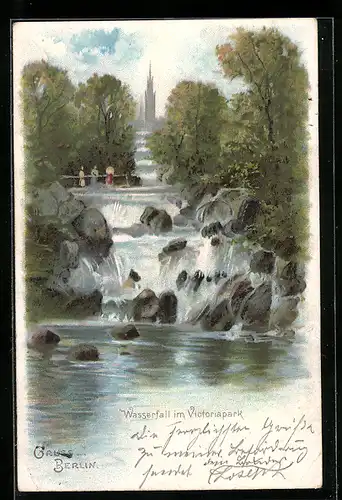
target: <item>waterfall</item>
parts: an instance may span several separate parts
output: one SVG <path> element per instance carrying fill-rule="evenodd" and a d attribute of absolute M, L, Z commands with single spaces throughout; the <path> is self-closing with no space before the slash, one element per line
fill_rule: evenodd
<path fill-rule="evenodd" d="M 137 224 L 146 206 L 153 206 L 159 209 L 164 209 L 172 218 L 179 213 L 179 208 L 172 201 L 172 196 L 175 192 L 174 187 L 161 184 L 157 179 L 158 165 L 150 159 L 146 158 L 136 161 L 136 173 L 142 180 L 142 186 L 131 188 L 114 188 L 92 199 L 92 205 L 101 210 L 113 232 L 113 245 L 109 256 L 99 265 L 82 257 L 79 268 L 71 272 L 69 283 L 78 292 L 90 292 L 98 288 L 103 295 L 103 312 L 105 319 L 118 320 L 117 308 L 111 311 L 110 304 L 119 305 L 127 299 L 133 299 L 142 289 L 150 288 L 158 295 L 167 290 L 173 290 L 178 299 L 178 309 L 177 322 L 182 323 L 190 317 L 193 311 L 198 310 L 210 297 L 214 296 L 216 284 L 212 281 L 206 281 L 208 276 L 213 277 L 216 271 L 224 272 L 228 278 L 240 273 L 248 275 L 254 287 L 261 283 L 263 278 L 250 272 L 249 268 L 251 249 L 245 245 L 233 244 L 231 240 L 222 236 L 220 245 L 212 246 L 209 238 L 203 238 L 200 232 L 190 225 L 185 227 L 178 227 L 174 225 L 172 231 L 158 235 L 145 234 L 133 235 L 128 229 Z M 185 269 L 190 277 L 199 269 L 205 276 L 199 289 L 195 292 L 187 287 L 177 291 L 176 282 L 177 277 Z M 182 237 L 187 240 L 187 245 L 179 258 L 169 257 L 161 263 L 157 257 L 171 240 Z M 123 289 L 123 284 L 128 277 L 131 269 L 137 272 L 141 278 L 135 289 Z M 148 132 L 140 131 L 137 135 L 137 155 L 147 152 L 146 139 Z M 277 290 L 274 289 L 273 304 L 277 303 Z M 226 221 L 231 217 L 228 213 Z"/>

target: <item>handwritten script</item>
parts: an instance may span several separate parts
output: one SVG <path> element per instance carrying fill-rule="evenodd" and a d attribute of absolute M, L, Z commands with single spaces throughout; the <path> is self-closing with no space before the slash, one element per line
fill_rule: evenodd
<path fill-rule="evenodd" d="M 145 422 L 137 424 L 139 428 L 130 434 L 129 438 L 133 448 L 133 466 L 141 479 L 139 489 L 153 485 L 157 478 L 168 476 L 184 480 L 198 474 L 205 478 L 209 485 L 216 485 L 218 489 L 224 488 L 223 482 L 246 478 L 253 481 L 258 477 L 269 476 L 282 480 L 286 478 L 290 470 L 306 459 L 311 435 L 315 433 L 313 426 L 304 415 L 286 421 L 279 423 L 268 417 L 256 425 L 249 425 L 242 419 L 215 422 L 208 420 L 196 424 L 179 419 L 166 422 L 156 431 Z"/>

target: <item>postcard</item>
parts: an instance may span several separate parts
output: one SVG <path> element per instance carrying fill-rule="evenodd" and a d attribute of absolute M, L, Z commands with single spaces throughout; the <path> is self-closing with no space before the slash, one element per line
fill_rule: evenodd
<path fill-rule="evenodd" d="M 321 424 L 318 103 L 318 40 L 316 19 L 240 19 L 125 21 L 13 21 L 13 98 L 14 136 L 17 473 L 19 491 L 225 490 L 319 488 L 322 484 L 322 441 Z"/>

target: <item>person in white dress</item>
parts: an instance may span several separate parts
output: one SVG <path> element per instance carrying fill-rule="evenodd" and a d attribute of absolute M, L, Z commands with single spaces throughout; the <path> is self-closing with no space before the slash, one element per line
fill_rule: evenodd
<path fill-rule="evenodd" d="M 79 186 L 83 188 L 84 186 L 85 188 L 85 180 L 84 167 L 82 166 L 80 171 L 79 172 Z"/>

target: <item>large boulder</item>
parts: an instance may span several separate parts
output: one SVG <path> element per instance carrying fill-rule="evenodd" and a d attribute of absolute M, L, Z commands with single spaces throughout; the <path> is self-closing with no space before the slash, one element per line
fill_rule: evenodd
<path fill-rule="evenodd" d="M 119 340 L 130 341 L 128 340 L 133 340 L 139 337 L 140 335 L 138 330 L 134 324 L 127 324 L 127 325 L 116 327 L 112 329 L 111 334 L 113 337 Z"/>
<path fill-rule="evenodd" d="M 155 322 L 159 311 L 159 300 L 155 293 L 150 289 L 144 289 L 140 294 L 133 299 L 132 306 L 132 316 L 134 321 L 150 321 Z"/>
<path fill-rule="evenodd" d="M 161 294 L 159 298 L 159 307 L 158 318 L 161 323 L 174 324 L 177 319 L 177 311 L 178 301 L 176 296 L 173 291 L 166 291 Z"/>
<path fill-rule="evenodd" d="M 65 240 L 61 243 L 60 250 L 60 263 L 62 267 L 69 269 L 77 269 L 79 262 L 79 248 L 78 243 Z"/>
<path fill-rule="evenodd" d="M 65 311 L 76 317 L 83 317 L 85 316 L 89 317 L 98 315 L 101 313 L 102 299 L 102 292 L 96 290 L 90 294 L 86 295 L 76 295 L 71 297 L 71 298 L 65 306 Z"/>
<path fill-rule="evenodd" d="M 185 227 L 189 225 L 190 225 L 190 220 L 186 217 L 184 215 L 178 214 L 173 218 L 173 224 L 176 226 L 181 227 Z"/>
<path fill-rule="evenodd" d="M 152 231 L 157 234 L 171 231 L 173 226 L 172 225 L 172 219 L 168 213 L 164 210 L 160 210 L 158 214 L 154 217 L 151 220 L 149 224 L 151 228 Z"/>
<path fill-rule="evenodd" d="M 99 352 L 96 346 L 89 344 L 79 344 L 79 345 L 72 347 L 69 351 L 69 357 L 74 360 L 81 361 L 95 361 L 99 360 Z"/>
<path fill-rule="evenodd" d="M 143 213 L 140 218 L 140 222 L 148 226 L 153 218 L 154 217 L 159 214 L 159 210 L 154 207 L 150 206 L 149 206 L 145 208 Z"/>
<path fill-rule="evenodd" d="M 241 204 L 237 215 L 237 219 L 242 225 L 244 229 L 254 224 L 259 213 L 261 208 L 261 203 L 257 198 L 249 197 L 243 200 Z"/>
<path fill-rule="evenodd" d="M 55 347 L 60 341 L 60 336 L 50 329 L 41 327 L 31 335 L 28 342 L 28 347 L 40 350 L 49 349 Z"/>
<path fill-rule="evenodd" d="M 265 282 L 258 286 L 246 299 L 242 307 L 241 317 L 245 322 L 249 324 L 256 323 L 264 323 L 268 321 L 270 309 L 272 301 L 272 287 L 271 282 Z"/>
<path fill-rule="evenodd" d="M 247 296 L 253 292 L 253 288 L 249 279 L 244 279 L 239 281 L 233 289 L 231 295 L 230 301 L 231 305 L 231 309 L 234 316 L 237 316 L 240 310 L 242 303 Z"/>
<path fill-rule="evenodd" d="M 215 331 L 227 331 L 231 329 L 234 323 L 234 316 L 230 306 L 229 299 L 225 299 L 215 306 L 210 308 L 201 318 L 201 326 L 204 330 Z"/>
<path fill-rule="evenodd" d="M 107 239 L 110 237 L 110 234 L 105 217 L 103 215 L 98 209 L 94 208 L 88 208 L 83 211 L 83 213 L 74 220 L 73 225 L 76 230 L 80 236 L 87 239 L 91 241 L 99 241 Z"/>
<path fill-rule="evenodd" d="M 109 254 L 110 249 L 113 243 L 107 223 L 102 213 L 95 208 L 86 208 L 72 223 L 80 238 L 84 242 L 80 246 L 84 252 L 88 253 L 95 257 L 106 258 Z"/>
<path fill-rule="evenodd" d="M 196 209 L 194 207 L 187 205 L 189 206 L 184 207 L 180 209 L 179 214 L 187 219 L 192 219 L 195 217 L 196 213 Z"/>
<path fill-rule="evenodd" d="M 35 216 L 42 217 L 46 217 L 57 216 L 58 212 L 58 203 L 56 199 L 50 191 L 45 189 L 40 189 L 35 192 L 33 196 L 32 205 L 33 211 Z"/>
<path fill-rule="evenodd" d="M 223 226 L 221 231 L 223 235 L 227 237 L 228 238 L 233 238 L 237 236 L 235 235 L 240 235 L 245 233 L 245 227 L 242 222 L 236 219 L 232 219 Z"/>
<path fill-rule="evenodd" d="M 150 206 L 146 207 L 143 213 L 140 218 L 140 222 L 145 225 L 149 227 L 153 233 L 157 234 L 170 231 L 172 230 L 172 219 L 168 213 L 164 210 L 159 210 L 154 207 Z"/>
<path fill-rule="evenodd" d="M 73 197 L 68 191 L 68 190 L 63 187 L 57 180 L 50 185 L 48 189 L 49 191 L 54 197 L 59 205 Z"/>
<path fill-rule="evenodd" d="M 258 251 L 252 256 L 250 264 L 250 270 L 254 273 L 261 273 L 270 274 L 274 271 L 275 265 L 275 256 L 273 252 L 269 252 L 262 250 Z"/>
<path fill-rule="evenodd" d="M 59 206 L 58 212 L 58 216 L 62 224 L 67 224 L 75 219 L 82 213 L 85 208 L 85 204 L 80 200 L 79 200 L 72 197 L 67 200 L 62 202 Z"/>

